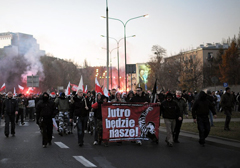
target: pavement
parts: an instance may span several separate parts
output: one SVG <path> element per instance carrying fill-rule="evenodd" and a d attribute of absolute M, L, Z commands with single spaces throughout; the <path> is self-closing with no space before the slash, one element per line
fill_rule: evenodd
<path fill-rule="evenodd" d="M 240 141 L 216 136 L 210 136 L 210 135 L 206 138 L 206 142 L 213 144 L 215 144 L 229 147 L 236 148 L 240 150 Z M 198 139 L 199 139 L 199 134 L 197 133 L 190 132 L 181 130 L 180 135 L 181 136 L 189 138 Z M 224 122 L 225 120 L 225 118 L 218 118 L 213 120 L 215 121 L 213 122 Z M 184 118 L 183 123 L 189 123 L 193 122 L 193 119 L 185 119 Z M 240 122 L 240 118 L 232 118 L 231 121 Z M 166 132 L 166 131 L 165 127 L 160 127 L 159 130 L 161 132 Z M 162 120 L 161 118 L 160 123 L 164 123 L 163 118 Z"/>

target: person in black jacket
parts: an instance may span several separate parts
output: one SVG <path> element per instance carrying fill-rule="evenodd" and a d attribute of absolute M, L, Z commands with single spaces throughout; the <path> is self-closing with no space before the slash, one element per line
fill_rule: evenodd
<path fill-rule="evenodd" d="M 44 91 L 42 98 L 43 99 L 39 101 L 36 107 L 36 122 L 40 127 L 42 130 L 42 142 L 43 148 L 46 148 L 47 144 L 51 145 L 53 129 L 53 123 L 52 118 L 54 118 L 55 114 L 56 106 L 54 102 L 50 100 L 49 99 L 49 94 L 45 92 Z"/>
<path fill-rule="evenodd" d="M 137 91 L 136 96 L 135 96 L 129 101 L 132 102 L 139 102 L 150 103 L 150 99 L 144 95 L 144 94 L 141 87 L 137 87 L 136 91 L 136 93 Z M 137 140 L 136 142 L 140 147 L 142 145 L 142 141 L 141 140 Z"/>
<path fill-rule="evenodd" d="M 2 113 L 4 113 L 3 116 L 5 119 L 5 136 L 8 137 L 9 135 L 9 122 L 11 122 L 11 132 L 12 136 L 15 136 L 15 115 L 19 114 L 18 113 L 18 104 L 17 100 L 13 98 L 13 96 L 12 92 L 8 92 L 7 99 L 4 100 L 2 107 Z"/>
<path fill-rule="evenodd" d="M 215 109 L 212 103 L 207 99 L 207 95 L 205 92 L 201 91 L 198 96 L 198 98 L 194 103 L 192 109 L 192 113 L 194 121 L 195 124 L 197 121 L 199 133 L 199 141 L 200 145 L 204 146 L 205 142 L 205 137 L 206 139 L 210 131 L 210 124 L 208 116 L 209 114 L 209 110 L 211 110 L 214 115 L 215 119 L 217 117 Z"/>
<path fill-rule="evenodd" d="M 70 122 L 72 122 L 73 116 L 77 117 L 77 124 L 78 140 L 78 144 L 80 147 L 83 146 L 84 140 L 83 142 L 85 126 L 84 123 L 87 122 L 88 117 L 88 108 L 86 100 L 84 96 L 83 95 L 83 91 L 80 89 L 79 89 L 76 96 L 73 99 L 73 104 L 71 105 L 70 112 Z"/>
<path fill-rule="evenodd" d="M 173 95 L 171 93 L 167 93 L 166 98 L 166 100 L 162 102 L 160 110 L 162 117 L 163 115 L 164 121 L 166 126 L 167 136 L 165 141 L 169 147 L 172 147 L 173 145 L 173 134 L 176 123 L 176 119 L 181 120 L 182 120 L 181 113 L 180 115 L 180 110 L 178 104 L 174 101 L 173 100 Z"/>

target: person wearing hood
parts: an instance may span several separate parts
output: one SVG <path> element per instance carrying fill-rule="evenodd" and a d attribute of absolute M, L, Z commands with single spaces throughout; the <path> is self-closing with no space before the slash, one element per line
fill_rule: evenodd
<path fill-rule="evenodd" d="M 224 130 L 229 131 L 230 131 L 229 125 L 231 120 L 232 110 L 232 109 L 234 105 L 234 104 L 230 88 L 228 87 L 227 86 L 226 91 L 222 96 L 221 99 L 220 104 L 223 110 L 225 115 L 226 115 L 225 125 L 224 126 Z"/>
<path fill-rule="evenodd" d="M 9 135 L 9 122 L 11 122 L 11 132 L 12 136 L 15 136 L 15 115 L 19 114 L 18 113 L 18 104 L 17 100 L 13 98 L 13 96 L 12 92 L 8 92 L 7 98 L 4 101 L 2 107 L 2 112 L 5 113 L 1 116 L 5 118 L 5 136 L 8 137 Z"/>
<path fill-rule="evenodd" d="M 53 123 L 52 118 L 54 118 L 55 114 L 56 107 L 54 102 L 49 100 L 49 94 L 46 92 L 44 92 L 42 96 L 42 100 L 39 101 L 36 106 L 36 119 L 37 117 L 36 123 L 39 125 L 42 130 L 42 142 L 43 148 L 46 148 L 47 144 L 51 145 L 53 129 Z"/>
<path fill-rule="evenodd" d="M 182 92 L 177 90 L 176 93 L 176 98 L 173 100 L 178 104 L 180 112 L 180 117 L 181 115 L 182 120 L 180 120 L 176 119 L 176 125 L 174 129 L 174 134 L 172 135 L 174 135 L 173 139 L 174 137 L 174 142 L 177 143 L 179 143 L 179 140 L 178 139 L 182 123 L 183 119 L 183 115 L 184 115 L 188 118 L 187 106 L 186 101 L 182 96 Z"/>
<path fill-rule="evenodd" d="M 182 119 L 179 108 L 178 104 L 174 101 L 173 100 L 173 95 L 171 93 L 167 93 L 166 98 L 166 100 L 161 103 L 161 107 L 160 110 L 162 117 L 163 115 L 164 121 L 166 126 L 167 136 L 165 141 L 169 147 L 172 147 L 173 145 L 173 135 L 176 123 L 176 119 L 178 120 L 182 120 Z"/>
<path fill-rule="evenodd" d="M 132 90 L 131 89 L 128 93 L 127 98 L 125 100 L 126 102 L 130 102 L 134 96 L 134 94 Z"/>
<path fill-rule="evenodd" d="M 208 100 L 207 95 L 204 91 L 201 91 L 198 96 L 198 98 L 194 103 L 192 109 L 192 114 L 194 122 L 195 124 L 197 121 L 199 133 L 199 141 L 200 145 L 204 146 L 205 142 L 205 140 L 207 137 L 210 131 L 210 124 L 208 116 L 209 115 L 209 111 L 211 110 L 214 116 L 214 118 L 217 118 L 216 112 L 214 107 L 212 103 Z"/>
<path fill-rule="evenodd" d="M 61 136 L 63 136 L 63 133 L 68 134 L 70 134 L 70 131 L 69 126 L 70 128 L 69 121 L 69 102 L 68 98 L 65 97 L 65 93 L 61 93 L 60 96 L 55 99 L 55 101 L 54 101 L 58 109 L 59 113 L 58 115 L 59 127 L 58 129 L 60 137 Z"/>
<path fill-rule="evenodd" d="M 74 115 L 77 119 L 76 118 L 77 124 L 76 122 L 78 137 L 78 144 L 81 148 L 83 146 L 84 140 L 83 141 L 84 137 L 85 124 L 83 123 L 87 122 L 88 118 L 88 108 L 86 100 L 84 96 L 83 95 L 83 90 L 81 89 L 79 89 L 77 93 L 73 99 L 73 102 L 70 109 L 70 121 L 71 123 Z"/>

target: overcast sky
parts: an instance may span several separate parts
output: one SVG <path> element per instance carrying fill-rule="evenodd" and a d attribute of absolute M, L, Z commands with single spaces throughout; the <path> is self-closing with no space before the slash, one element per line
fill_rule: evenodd
<path fill-rule="evenodd" d="M 151 49 L 153 45 L 159 45 L 167 50 L 167 55 L 176 54 L 182 49 L 197 48 L 200 44 L 221 42 L 223 38 L 227 38 L 239 33 L 240 21 L 240 0 L 108 0 L 109 12 L 109 17 L 117 18 L 125 22 L 131 18 L 147 14 L 149 14 L 149 18 L 141 18 L 129 21 L 126 28 L 127 36 L 136 35 L 136 37 L 127 39 L 127 51 L 128 59 L 127 63 L 138 63 L 147 62 L 152 55 Z M 106 50 L 100 49 L 102 47 L 106 48 L 106 39 L 99 35 L 106 35 L 106 20 L 99 17 L 106 15 L 106 0 L 0 0 L 0 33 L 5 32 L 19 32 L 33 35 L 42 49 L 58 58 L 71 59 L 81 64 L 85 58 L 92 66 L 106 65 Z M 123 38 L 124 32 L 123 26 L 119 21 L 109 20 L 109 36 L 118 39 Z M 120 43 L 120 56 L 121 54 L 120 64 L 124 65 L 124 46 L 123 39 Z M 116 47 L 116 42 L 110 39 L 110 50 Z M 113 65 L 117 65 L 117 60 L 113 58 Z M 116 56 L 116 49 L 112 53 L 112 57 Z"/>

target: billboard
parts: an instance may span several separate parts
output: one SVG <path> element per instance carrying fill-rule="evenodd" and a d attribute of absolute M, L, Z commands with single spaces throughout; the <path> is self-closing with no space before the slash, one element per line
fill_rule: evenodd
<path fill-rule="evenodd" d="M 147 65 L 148 64 L 142 63 L 137 63 L 136 66 L 137 83 L 137 86 L 140 86 L 143 90 L 147 90 L 147 84 L 148 82 L 147 78 L 148 80 L 149 70 L 150 70 Z"/>

